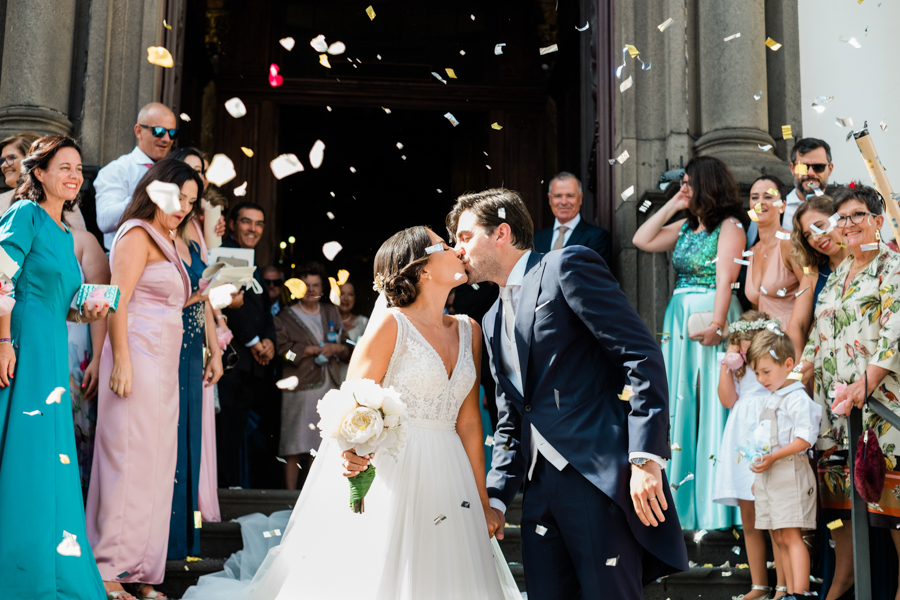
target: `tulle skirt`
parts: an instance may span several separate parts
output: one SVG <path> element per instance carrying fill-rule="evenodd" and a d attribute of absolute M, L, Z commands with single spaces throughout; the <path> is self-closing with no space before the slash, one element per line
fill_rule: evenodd
<path fill-rule="evenodd" d="M 488 538 L 485 518 L 469 460 L 451 423 L 429 422 L 434 428 L 410 427 L 407 445 L 396 461 L 387 456 L 378 461 L 374 483 L 365 500 L 365 513 L 353 514 L 349 504 L 350 487 L 342 472 L 340 452 L 334 440 L 324 440 L 278 546 L 266 547 L 278 538 L 263 538 L 264 527 L 276 528 L 278 522 L 261 516 L 241 519 L 245 551 L 229 560 L 224 572 L 204 577 L 182 597 L 209 600 L 411 600 L 416 599 L 519 600 L 520 596 L 501 556 L 494 559 L 500 548 Z M 268 551 L 258 570 L 259 556 Z"/>

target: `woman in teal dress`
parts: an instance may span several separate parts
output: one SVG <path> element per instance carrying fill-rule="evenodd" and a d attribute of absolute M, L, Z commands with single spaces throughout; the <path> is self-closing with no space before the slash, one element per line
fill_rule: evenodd
<path fill-rule="evenodd" d="M 54 598 L 96 600 L 106 596 L 90 545 L 87 539 L 70 398 L 66 320 L 89 322 L 106 317 L 106 310 L 80 314 L 69 306 L 81 283 L 72 235 L 62 215 L 73 210 L 83 181 L 80 150 L 72 139 L 62 136 L 49 136 L 36 141 L 23 164 L 23 181 L 16 193 L 17 199 L 0 221 L 0 247 L 20 268 L 7 274 L 14 284 L 15 305 L 11 315 L 0 316 L 0 524 L 0 598 Z M 66 390 L 58 399 L 48 398 L 55 387 Z"/>
<path fill-rule="evenodd" d="M 744 224 L 746 218 L 735 180 L 723 162 L 713 157 L 701 156 L 688 163 L 680 190 L 638 229 L 633 240 L 635 247 L 648 252 L 674 252 L 672 260 L 676 275 L 676 287 L 665 314 L 661 343 L 667 367 L 671 431 L 672 455 L 667 472 L 679 518 L 684 529 L 722 529 L 736 524 L 734 508 L 712 502 L 715 466 L 727 415 L 717 397 L 719 371 L 717 353 L 725 350 L 721 327 L 740 318 L 741 308 L 732 287 L 738 276 L 746 239 Z M 713 313 L 709 325 L 690 338 L 688 332 L 689 316 L 699 312 Z M 672 221 L 678 211 L 687 209 L 687 217 Z"/>

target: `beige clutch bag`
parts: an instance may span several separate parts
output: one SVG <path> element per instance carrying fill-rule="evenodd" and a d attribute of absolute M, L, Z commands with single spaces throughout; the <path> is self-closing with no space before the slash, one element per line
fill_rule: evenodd
<path fill-rule="evenodd" d="M 698 335 L 712 324 L 713 318 L 713 311 L 693 312 L 689 317 L 687 325 L 689 338 L 692 338 Z M 727 340 L 729 336 L 727 321 L 721 329 L 722 338 Z"/>

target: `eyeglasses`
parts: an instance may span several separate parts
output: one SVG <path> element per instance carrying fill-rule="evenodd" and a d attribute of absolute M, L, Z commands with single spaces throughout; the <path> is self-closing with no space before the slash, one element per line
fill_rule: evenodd
<path fill-rule="evenodd" d="M 878 216 L 868 212 L 857 212 L 850 215 L 844 216 L 838 216 L 836 222 L 838 227 L 845 227 L 848 223 L 848 219 L 851 224 L 857 225 L 861 224 L 863 220 L 867 217 L 872 216 Z"/>
<path fill-rule="evenodd" d="M 0 158 L 0 167 L 7 163 L 11 165 L 19 158 L 16 154 L 11 154 Z"/>
<path fill-rule="evenodd" d="M 828 165 L 823 163 L 812 164 L 800 163 L 796 164 L 803 164 L 809 169 L 813 170 L 815 173 L 820 174 L 824 172 Z"/>
<path fill-rule="evenodd" d="M 280 279 L 263 279 L 263 281 L 266 285 L 271 286 L 278 287 L 282 285 L 284 280 Z"/>
<path fill-rule="evenodd" d="M 151 126 L 139 124 L 140 127 L 146 129 L 150 129 L 153 136 L 157 138 L 162 138 L 167 132 L 171 140 L 175 140 L 177 138 L 179 131 L 178 129 L 168 129 L 164 127 L 160 126 Z"/>

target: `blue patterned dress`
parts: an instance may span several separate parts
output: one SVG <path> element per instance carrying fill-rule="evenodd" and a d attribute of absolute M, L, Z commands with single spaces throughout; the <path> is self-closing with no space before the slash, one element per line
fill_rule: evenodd
<path fill-rule="evenodd" d="M 696 312 L 713 311 L 716 291 L 716 257 L 721 224 L 713 231 L 692 232 L 686 221 L 681 230 L 673 254 L 673 264 L 677 279 L 675 292 L 667 307 L 663 326 L 662 349 L 666 363 L 669 387 L 672 458 L 667 469 L 668 480 L 679 488 L 672 491 L 678 515 L 683 529 L 719 529 L 731 527 L 737 521 L 734 508 L 713 502 L 715 464 L 727 418 L 727 411 L 720 403 L 717 392 L 719 368 L 717 353 L 726 350 L 727 339 L 719 346 L 711 347 L 689 340 L 687 326 L 690 315 Z M 742 310 L 733 292 L 727 315 L 728 323 L 739 319 Z M 692 473 L 693 480 L 684 481 Z"/>

